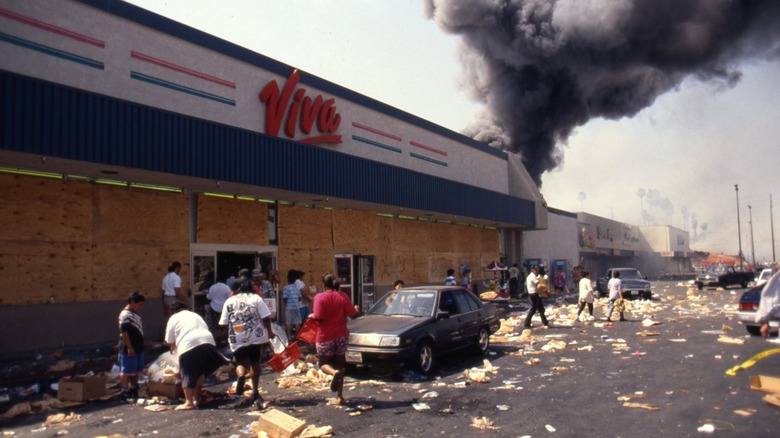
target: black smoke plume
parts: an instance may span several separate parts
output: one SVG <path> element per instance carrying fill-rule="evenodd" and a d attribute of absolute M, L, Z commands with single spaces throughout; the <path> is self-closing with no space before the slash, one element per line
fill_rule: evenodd
<path fill-rule="evenodd" d="M 427 14 L 444 30 L 460 36 L 460 54 L 467 76 L 466 86 L 471 96 L 485 103 L 486 113 L 463 133 L 500 148 L 519 153 L 527 169 L 539 186 L 544 172 L 560 165 L 563 157 L 562 147 L 574 129 L 597 117 L 616 119 L 632 116 L 652 104 L 658 96 L 676 87 L 687 77 L 734 86 L 740 79 L 739 64 L 747 60 L 776 58 L 780 49 L 780 0 L 424 0 Z"/>

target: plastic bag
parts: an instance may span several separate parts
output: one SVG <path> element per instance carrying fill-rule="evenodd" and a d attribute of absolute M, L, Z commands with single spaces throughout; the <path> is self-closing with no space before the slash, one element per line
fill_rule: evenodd
<path fill-rule="evenodd" d="M 179 374 L 179 370 L 178 357 L 170 352 L 162 353 L 151 365 L 149 365 L 147 373 L 149 381 L 156 382 L 162 382 L 173 383 L 177 381 Z"/>

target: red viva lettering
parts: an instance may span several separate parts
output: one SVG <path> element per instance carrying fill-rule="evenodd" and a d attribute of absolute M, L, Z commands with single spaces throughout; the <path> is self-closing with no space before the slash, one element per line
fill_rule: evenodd
<path fill-rule="evenodd" d="M 341 136 L 334 134 L 339 127 L 341 118 L 335 106 L 335 99 L 331 98 L 326 100 L 320 95 L 313 98 L 306 96 L 307 89 L 301 88 L 295 89 L 300 79 L 299 73 L 294 70 L 281 91 L 275 79 L 271 81 L 260 91 L 259 99 L 266 105 L 265 128 L 266 133 L 273 136 L 278 136 L 282 127 L 285 115 L 284 132 L 288 137 L 295 139 L 297 124 L 303 134 L 310 135 L 316 121 L 317 130 L 321 134 L 296 140 L 305 143 L 341 143 Z"/>

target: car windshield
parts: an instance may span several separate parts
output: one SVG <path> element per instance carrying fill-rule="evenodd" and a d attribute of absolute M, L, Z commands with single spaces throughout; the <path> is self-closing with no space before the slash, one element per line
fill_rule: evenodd
<path fill-rule="evenodd" d="M 707 271 L 708 274 L 714 274 L 718 275 L 726 272 L 726 268 L 724 266 L 718 265 L 712 265 Z"/>
<path fill-rule="evenodd" d="M 640 272 L 638 270 L 634 269 L 621 269 L 620 272 L 620 278 L 623 279 L 643 279 Z"/>
<path fill-rule="evenodd" d="M 434 307 L 435 292 L 431 291 L 405 291 L 401 290 L 391 292 L 386 295 L 367 311 L 369 315 L 412 316 L 432 316 Z"/>

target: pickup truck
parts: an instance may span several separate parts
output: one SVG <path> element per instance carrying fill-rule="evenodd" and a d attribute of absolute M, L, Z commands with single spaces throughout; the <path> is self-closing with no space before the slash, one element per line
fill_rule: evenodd
<path fill-rule="evenodd" d="M 745 289 L 755 278 L 755 273 L 740 267 L 718 265 L 714 265 L 705 272 L 697 275 L 695 279 L 696 286 L 700 291 L 704 287 L 719 287 L 726 288 L 731 285 L 738 285 Z"/>
<path fill-rule="evenodd" d="M 597 288 L 600 297 L 606 297 L 609 295 L 608 286 L 609 278 L 611 280 L 613 271 L 619 271 L 622 284 L 624 297 L 637 296 L 646 299 L 652 299 L 651 283 L 635 268 L 611 268 L 606 271 L 606 275 L 597 279 Z"/>

